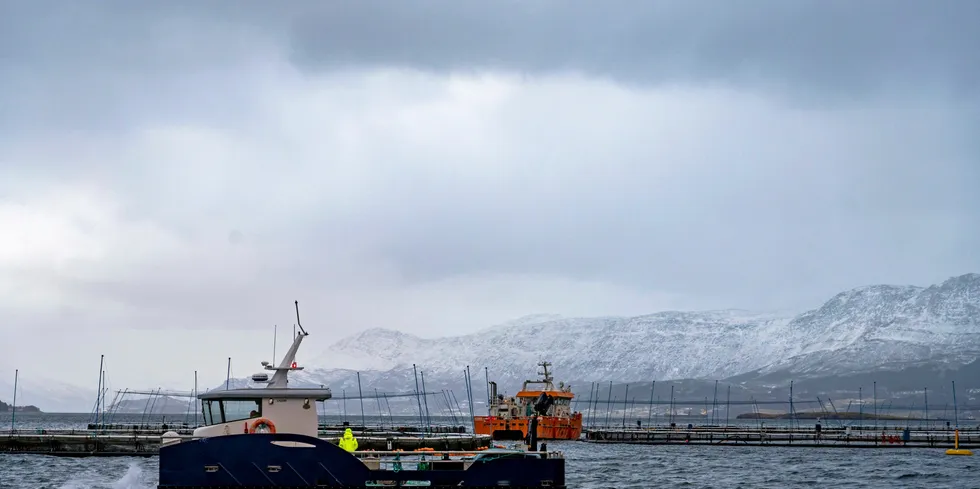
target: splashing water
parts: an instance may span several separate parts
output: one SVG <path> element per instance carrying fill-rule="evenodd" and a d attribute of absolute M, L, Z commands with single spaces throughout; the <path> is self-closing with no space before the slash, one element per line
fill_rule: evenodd
<path fill-rule="evenodd" d="M 69 458 L 23 455 L 5 455 L 0 455 L 0 489 L 154 489 L 156 485 L 156 460 L 127 458 L 113 459 Z"/>
<path fill-rule="evenodd" d="M 137 463 L 130 464 L 122 478 L 115 482 L 112 486 L 113 489 L 139 489 L 152 487 L 149 481 L 144 477 L 144 471 Z"/>

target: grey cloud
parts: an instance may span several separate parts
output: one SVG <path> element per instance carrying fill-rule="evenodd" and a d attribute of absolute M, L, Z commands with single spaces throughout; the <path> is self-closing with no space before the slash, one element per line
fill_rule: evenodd
<path fill-rule="evenodd" d="M 442 72 L 499 69 L 535 74 L 577 71 L 630 83 L 728 83 L 797 92 L 808 89 L 847 98 L 890 89 L 941 91 L 974 96 L 980 83 L 980 59 L 974 53 L 980 42 L 980 3 L 965 1 L 870 0 L 857 2 L 842 0 L 758 0 L 750 2 L 700 1 L 653 2 L 640 0 L 615 2 L 563 1 L 473 3 L 435 0 L 419 2 L 381 2 L 329 3 L 296 21 L 292 47 L 297 64 L 315 70 L 351 66 L 405 66 Z"/>
<path fill-rule="evenodd" d="M 15 253 L 0 256 L 0 300 L 6 315 L 4 337 L 29 339 L 27 331 L 45 331 L 61 345 L 46 370 L 67 376 L 101 350 L 125 365 L 129 385 L 144 385 L 164 376 L 129 343 L 156 337 L 151 347 L 190 369 L 206 365 L 223 378 L 225 356 L 234 356 L 236 367 L 268 354 L 261 340 L 273 323 L 287 330 L 296 298 L 320 344 L 367 327 L 386 326 L 431 334 L 480 327 L 526 313 L 639 314 L 669 307 L 810 308 L 839 290 L 868 283 L 931 283 L 980 268 L 980 179 L 976 63 L 978 3 L 967 1 L 679 2 L 370 2 L 176 2 L 0 1 L 0 212 L 13 200 L 41 207 L 77 185 L 93 185 L 94 191 L 50 209 L 87 259 L 70 259 L 50 242 L 25 265 Z M 471 78 L 448 88 L 434 75 L 501 71 L 519 75 L 487 90 Z M 0 356 L 15 364 L 31 361 L 21 351 L 0 345 Z M 104 220 L 71 211 L 89 200 Z M 370 77 L 360 72 L 395 67 L 415 69 Z"/>
<path fill-rule="evenodd" d="M 115 1 L 91 3 L 43 0 L 36 2 L 0 1 L 0 136 L 22 135 L 38 129 L 80 132 L 125 132 L 151 115 L 157 121 L 181 122 L 190 120 L 220 123 L 219 117 L 234 115 L 247 99 L 251 81 L 228 73 L 269 58 L 269 51 L 278 49 L 274 26 L 249 23 L 254 19 L 261 19 L 260 10 L 241 11 L 186 2 L 155 3 Z"/>
<path fill-rule="evenodd" d="M 585 0 L 458 2 L 443 0 L 392 2 L 367 0 L 358 2 L 320 1 L 291 2 L 287 10 L 259 1 L 220 5 L 186 1 L 148 4 L 116 1 L 83 4 L 67 1 L 3 2 L 0 18 L 0 62 L 7 109 L 22 109 L 19 124 L 48 124 L 63 118 L 65 123 L 110 124 L 114 117 L 136 117 L 141 109 L 154 109 L 158 117 L 207 116 L 206 108 L 233 112 L 235 104 L 208 105 L 214 93 L 240 90 L 246 80 L 223 77 L 224 70 L 246 65 L 273 52 L 286 51 L 297 66 L 312 71 L 400 66 L 439 72 L 501 70 L 532 74 L 579 72 L 632 84 L 671 83 L 731 84 L 792 93 L 799 101 L 824 105 L 839 96 L 846 101 L 895 89 L 907 92 L 940 92 L 976 101 L 976 87 L 980 86 L 980 60 L 973 51 L 980 42 L 980 4 L 968 1 L 869 0 L 858 2 L 842 0 L 757 0 L 752 2 L 664 1 L 593 2 Z M 74 100 L 70 94 L 85 94 L 84 100 Z"/>
<path fill-rule="evenodd" d="M 375 251 L 410 283 L 484 272 L 548 273 L 721 298 L 728 305 L 755 307 L 814 301 L 856 283 L 884 281 L 926 283 L 976 268 L 977 171 L 975 146 L 978 4 L 966 1 L 869 1 L 855 2 L 484 2 L 291 2 L 289 11 L 266 2 L 236 3 L 234 8 L 196 2 L 151 3 L 5 2 L 0 21 L 0 137 L 35 142 L 31 151 L 0 160 L 0 165 L 53 178 L 94 176 L 126 194 L 129 213 L 151 215 L 174 228 L 201 229 L 210 220 L 221 221 L 220 236 L 239 229 L 247 239 L 276 243 L 264 249 L 304 257 L 266 269 L 314 283 L 337 266 L 322 256 L 344 241 Z M 330 194 L 333 175 L 320 154 L 280 156 L 290 145 L 272 122 L 257 120 L 255 132 L 241 130 L 242 121 L 260 117 L 253 100 L 280 54 L 310 74 L 398 66 L 443 73 L 498 69 L 534 75 L 577 72 L 632 85 L 729 84 L 785 93 L 810 101 L 843 97 L 852 107 L 762 116 L 731 109 L 706 125 L 694 147 L 671 152 L 650 141 L 665 137 L 644 129 L 665 116 L 652 110 L 624 115 L 570 95 L 559 103 L 539 91 L 493 121 L 508 145 L 497 158 L 523 162 L 528 169 L 493 186 L 477 175 L 434 174 L 417 168 L 427 160 L 493 163 L 493 158 L 467 152 L 420 154 L 395 136 L 372 133 L 362 158 L 345 162 L 368 167 L 369 180 L 357 205 L 330 208 L 316 194 Z M 194 156 L 160 158 L 112 146 L 146 124 L 220 126 L 251 152 L 263 149 L 269 165 L 207 166 Z M 112 283 L 96 284 L 95 293 L 122 295 L 141 308 L 174 285 L 157 280 L 143 291 Z M 342 145 L 340 137 L 324 129 L 320 151 Z M 620 127 L 612 142 L 593 136 L 600 127 Z M 304 214 L 289 214 L 291 197 L 307 199 Z M 655 169 L 666 160 L 680 169 L 664 178 Z M 108 134 L 106 144 L 91 146 L 92 131 Z M 902 99 L 892 90 L 923 93 L 920 100 Z M 939 94 L 965 97 L 950 105 Z M 214 175 L 234 175 L 223 186 Z M 83 129 L 70 139 L 65 129 Z"/>
<path fill-rule="evenodd" d="M 664 146 L 645 144 L 641 134 L 604 147 L 589 135 L 589 127 L 603 127 L 618 116 L 628 121 L 621 124 L 643 126 L 645 117 L 589 107 L 590 118 L 576 119 L 575 108 L 560 114 L 526 116 L 516 110 L 496 123 L 513 129 L 512 137 L 523 150 L 519 160 L 538 167 L 507 181 L 500 189 L 476 178 L 431 177 L 420 187 L 410 185 L 379 188 L 376 197 L 385 203 L 363 220 L 377 225 L 383 250 L 411 280 L 419 281 L 491 271 L 553 273 L 587 280 L 605 280 L 697 296 L 724 298 L 719 305 L 768 307 L 812 305 L 838 290 L 867 282 L 923 282 L 915 277 L 943 276 L 979 266 L 975 255 L 961 253 L 963 244 L 977 241 L 971 226 L 977 219 L 978 203 L 972 188 L 980 177 L 967 151 L 970 134 L 959 116 L 928 117 L 929 111 L 869 109 L 862 115 L 830 115 L 796 124 L 771 113 L 761 115 L 754 106 L 727 107 L 721 121 L 704 121 L 702 145 L 693 156 Z M 583 174 L 563 170 L 556 181 L 547 171 L 564 163 L 588 161 Z M 678 168 L 666 176 L 658 175 L 658 164 L 666 161 Z M 562 129 L 547 128 L 549 118 L 564 120 Z M 395 174 L 411 181 L 411 172 Z M 344 232 L 333 227 L 322 232 Z M 589 159 L 595 149 L 601 157 Z"/>

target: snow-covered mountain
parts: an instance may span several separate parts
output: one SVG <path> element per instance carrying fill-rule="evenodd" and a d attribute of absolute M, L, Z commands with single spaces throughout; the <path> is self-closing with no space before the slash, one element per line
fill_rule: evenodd
<path fill-rule="evenodd" d="M 521 319 L 466 335 L 427 339 L 378 327 L 337 341 L 326 352 L 304 363 L 320 366 L 304 373 L 304 382 L 329 385 L 339 392 L 341 388 L 355 388 L 353 370 L 360 370 L 363 385 L 408 390 L 415 388 L 411 365 L 417 364 L 430 383 L 461 385 L 465 366 L 470 365 L 478 386 L 483 367 L 488 366 L 491 378 L 512 391 L 523 379 L 535 377 L 537 361 L 551 361 L 556 378 L 580 381 L 624 381 L 648 379 L 722 379 L 747 374 L 770 375 L 779 371 L 800 377 L 838 375 L 934 362 L 963 365 L 980 357 L 980 274 L 966 274 L 929 287 L 878 285 L 861 287 L 838 294 L 818 308 L 792 317 L 741 311 L 665 312 L 633 317 L 566 318 L 547 315 Z"/>
<path fill-rule="evenodd" d="M 894 370 L 925 362 L 964 365 L 977 359 L 980 354 L 980 274 L 968 274 L 952 278 L 940 284 L 927 287 L 877 285 L 859 288 L 838 294 L 820 308 L 800 315 L 787 325 L 787 335 L 798 339 L 800 347 L 793 356 L 773 362 L 759 371 L 764 374 L 781 371 L 798 378 L 886 369 Z"/>
<path fill-rule="evenodd" d="M 915 379 L 908 389 L 968 364 L 980 367 L 980 274 L 965 274 L 928 287 L 881 285 L 860 287 L 837 294 L 820 307 L 797 315 L 757 313 L 734 310 L 691 312 L 668 311 L 634 317 L 571 318 L 550 314 L 528 316 L 469 334 L 428 339 L 379 327 L 343 338 L 318 355 L 301 349 L 297 361 L 307 369 L 290 375 L 292 386 L 330 386 L 336 397 L 357 395 L 359 371 L 363 395 L 414 391 L 416 380 L 413 364 L 417 366 L 426 391 L 454 390 L 465 410 L 464 369 L 469 365 L 473 379 L 475 404 L 479 407 L 485 394 L 483 367 L 504 392 L 513 392 L 523 380 L 537 377 L 537 362 L 549 360 L 556 380 L 573 381 L 576 392 L 588 391 L 589 381 L 636 382 L 701 379 L 684 384 L 712 388 L 714 379 L 730 382 L 742 390 L 761 385 L 764 390 L 792 379 L 826 387 L 867 380 L 868 372 L 883 380 L 882 371 L 906 372 Z M 86 411 L 94 400 L 94 392 L 50 380 L 22 378 L 17 404 L 33 404 L 46 411 Z M 0 400 L 13 389 L 11 383 L 0 378 Z M 247 378 L 232 379 L 231 387 L 251 385 Z M 416 400 L 407 399 L 407 410 Z M 889 378 L 903 379 L 902 372 Z"/>
<path fill-rule="evenodd" d="M 557 377 L 579 379 L 720 377 L 765 366 L 766 354 L 774 348 L 789 348 L 793 345 L 777 345 L 767 339 L 786 327 L 791 318 L 746 313 L 741 311 L 711 311 L 707 312 L 665 312 L 636 317 L 574 318 L 548 319 L 507 324 L 469 335 L 427 339 L 384 329 L 372 329 L 338 341 L 324 354 L 310 361 L 314 365 L 345 365 L 373 372 L 410 371 L 414 363 L 432 379 L 462 378 L 465 366 L 481 370 L 486 365 L 495 379 L 516 382 L 535 376 L 537 362 L 544 360 L 552 361 Z"/>

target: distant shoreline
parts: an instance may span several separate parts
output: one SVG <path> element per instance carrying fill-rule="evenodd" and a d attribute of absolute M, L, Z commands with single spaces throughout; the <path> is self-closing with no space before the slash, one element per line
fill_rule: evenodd
<path fill-rule="evenodd" d="M 44 413 L 37 407 L 32 405 L 20 406 L 12 406 L 0 400 L 0 413 Z"/>
<path fill-rule="evenodd" d="M 789 413 L 745 413 L 737 415 L 735 419 L 757 419 L 780 420 L 797 419 L 814 420 L 818 419 L 835 420 L 892 420 L 941 421 L 944 419 L 936 418 L 927 419 L 919 417 L 900 416 L 883 414 L 847 412 L 843 413 L 809 412 L 799 412 L 792 415 Z"/>

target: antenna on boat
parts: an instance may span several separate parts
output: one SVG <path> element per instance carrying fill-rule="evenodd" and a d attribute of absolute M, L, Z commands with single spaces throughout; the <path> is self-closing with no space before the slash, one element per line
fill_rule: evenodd
<path fill-rule="evenodd" d="M 298 305 L 298 300 L 294 301 L 296 313 L 297 321 L 297 325 L 303 335 L 308 335 L 308 334 L 302 326 L 300 321 L 300 317 Z"/>
<path fill-rule="evenodd" d="M 305 367 L 298 366 L 295 360 L 297 351 L 302 341 L 309 334 L 301 327 L 298 304 L 298 301 L 294 301 L 297 318 L 297 325 L 302 333 L 294 336 L 292 344 L 281 360 L 278 366 L 271 365 L 263 363 L 264 368 L 275 372 L 270 379 L 262 381 L 267 383 L 267 387 L 278 388 L 286 388 L 288 383 L 287 376 L 288 371 L 303 370 Z"/>

